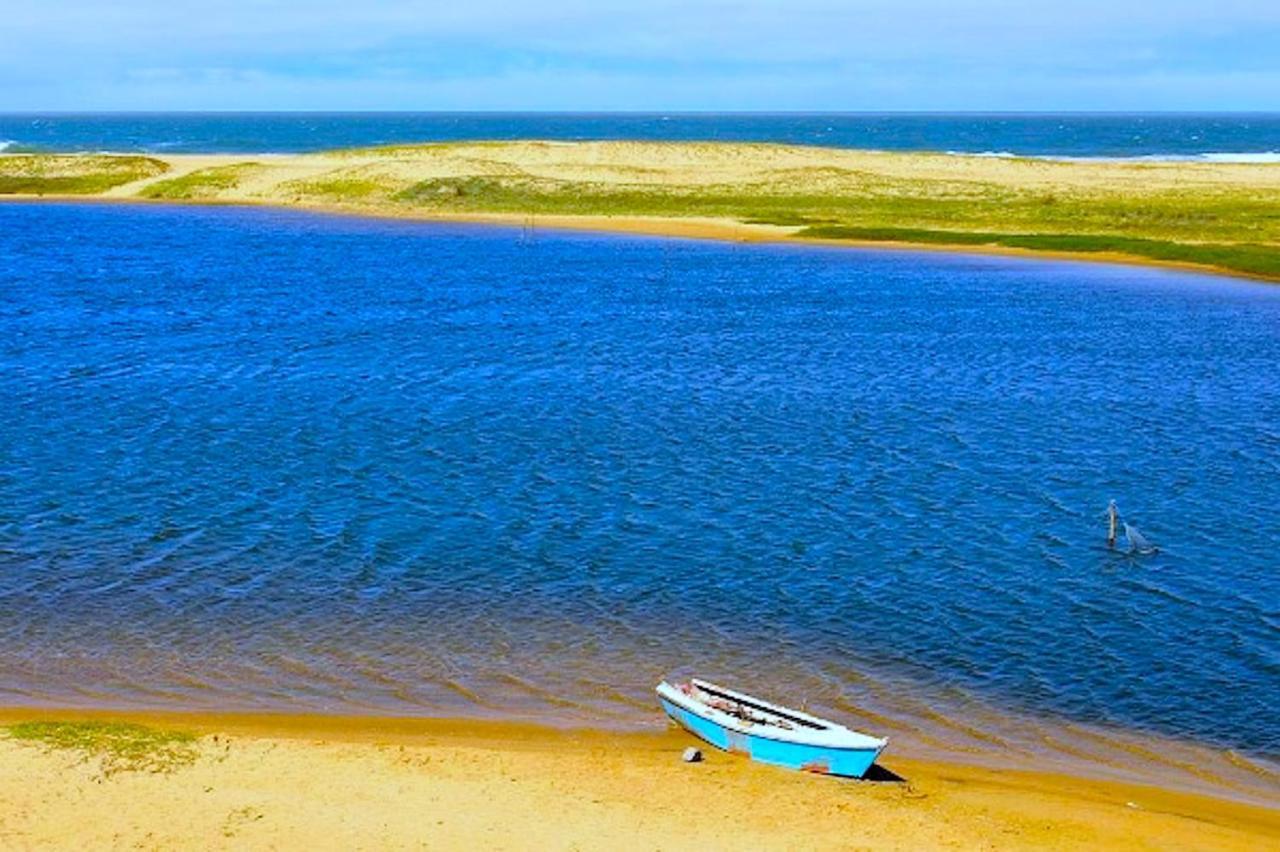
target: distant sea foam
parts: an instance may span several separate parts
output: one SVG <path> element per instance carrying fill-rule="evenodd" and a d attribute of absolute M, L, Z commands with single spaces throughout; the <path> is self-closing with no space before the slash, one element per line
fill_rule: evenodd
<path fill-rule="evenodd" d="M 1273 151 L 1260 153 L 1208 153 L 1199 155 L 1198 159 L 1214 162 L 1237 163 L 1280 163 L 1280 152 Z"/>
<path fill-rule="evenodd" d="M 1280 151 L 1264 152 L 1206 152 L 1191 154 L 1148 154 L 1132 156 L 1116 156 L 1028 155 L 1005 151 L 968 152 L 955 150 L 949 150 L 944 153 L 951 155 L 984 158 L 1029 159 L 1093 162 L 1197 162 L 1259 164 L 1280 163 Z"/>

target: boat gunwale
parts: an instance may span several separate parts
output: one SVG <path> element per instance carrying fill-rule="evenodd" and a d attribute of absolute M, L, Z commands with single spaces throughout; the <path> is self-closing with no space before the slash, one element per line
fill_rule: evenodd
<path fill-rule="evenodd" d="M 827 731 L 845 727 L 835 722 L 800 711 L 774 704 L 747 694 L 738 692 L 698 678 L 691 678 L 690 683 L 701 690 L 733 700 L 752 708 L 776 715 L 781 718 L 814 727 L 818 730 Z"/>
<path fill-rule="evenodd" d="M 826 725 L 822 730 L 804 730 L 789 732 L 775 726 L 748 723 L 684 694 L 674 684 L 664 681 L 656 688 L 660 697 L 712 724 L 743 735 L 786 744 L 833 750 L 862 752 L 873 751 L 878 755 L 888 743 L 887 738 L 879 738 L 853 730 L 837 723 L 803 714 Z M 717 692 L 733 696 L 742 694 L 696 679 L 690 679 L 695 684 L 706 683 Z M 744 695 L 752 704 L 776 707 L 778 706 Z M 790 714 L 799 712 L 779 707 L 778 709 Z M 761 732 L 761 728 L 775 734 Z"/>

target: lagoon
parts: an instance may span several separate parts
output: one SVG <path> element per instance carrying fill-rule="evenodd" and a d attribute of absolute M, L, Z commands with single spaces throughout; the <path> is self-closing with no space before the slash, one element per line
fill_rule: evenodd
<path fill-rule="evenodd" d="M 1077 724 L 1230 747 L 1264 763 L 1280 753 L 1276 541 L 1280 539 L 1280 287 L 1165 270 L 985 256 L 713 242 L 319 216 L 288 210 L 33 203 L 0 205 L 0 699 L 8 704 L 267 709 L 420 715 L 487 715 L 635 727 L 656 718 L 649 691 L 659 677 L 684 668 L 935 743 L 1025 746 L 1028 726 Z M 1102 512 L 1110 498 L 1162 548 L 1157 556 L 1136 559 L 1105 548 Z"/>

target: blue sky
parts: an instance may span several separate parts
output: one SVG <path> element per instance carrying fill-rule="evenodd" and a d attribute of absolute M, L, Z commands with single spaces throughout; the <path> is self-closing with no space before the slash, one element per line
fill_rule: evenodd
<path fill-rule="evenodd" d="M 714 2 L 547 0 L 536 2 L 385 0 L 228 0 L 199 4 L 182 0 L 0 0 L 0 110 L 337 109 L 494 110 L 1280 110 L 1280 0 L 1065 0 L 1043 3 L 1032 0 L 814 0 Z"/>

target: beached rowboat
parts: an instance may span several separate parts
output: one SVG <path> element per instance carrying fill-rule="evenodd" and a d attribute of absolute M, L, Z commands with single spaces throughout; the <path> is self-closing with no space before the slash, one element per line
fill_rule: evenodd
<path fill-rule="evenodd" d="M 693 678 L 689 683 L 674 685 L 663 681 L 657 688 L 658 697 L 667 715 L 680 726 L 718 748 L 762 762 L 810 772 L 860 778 L 864 777 L 888 741 L 856 732 L 838 724 L 798 711 L 782 707 Z"/>

